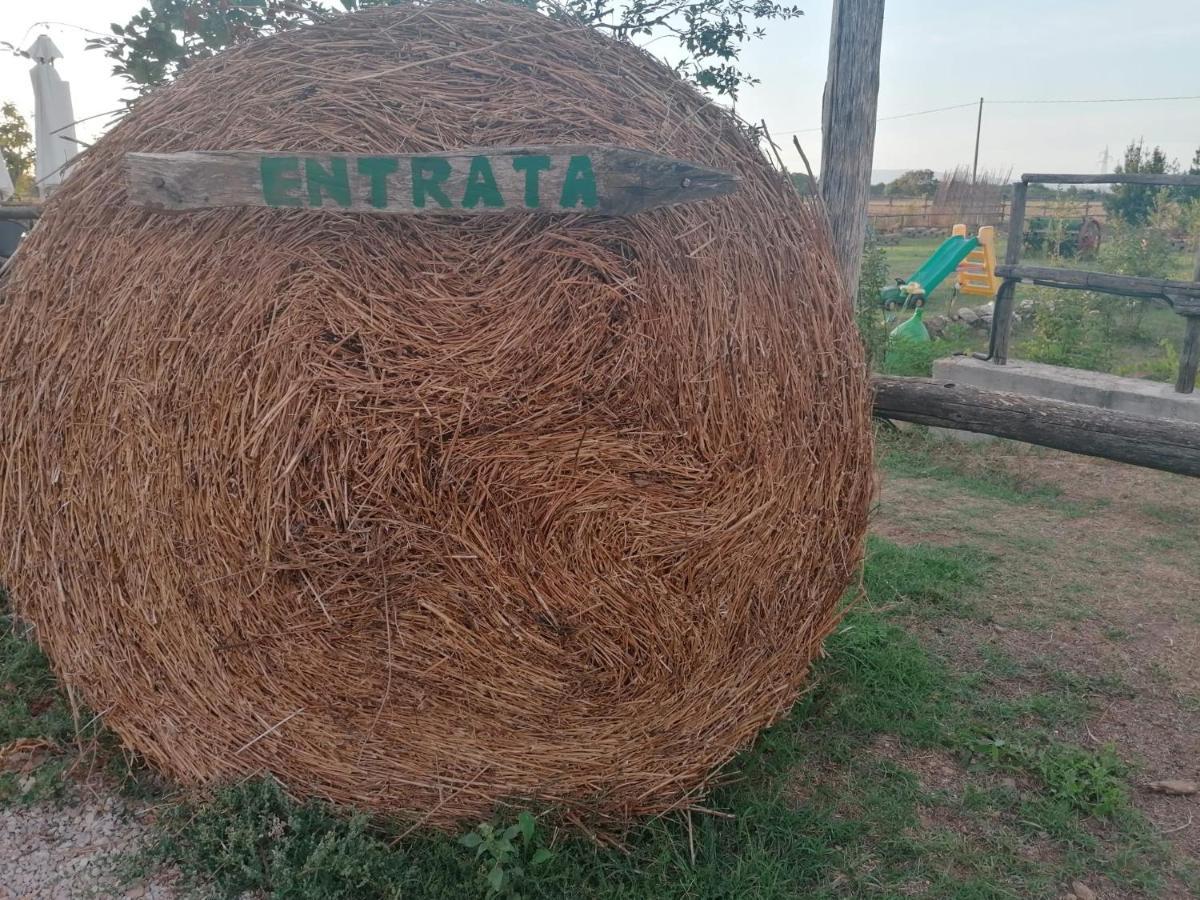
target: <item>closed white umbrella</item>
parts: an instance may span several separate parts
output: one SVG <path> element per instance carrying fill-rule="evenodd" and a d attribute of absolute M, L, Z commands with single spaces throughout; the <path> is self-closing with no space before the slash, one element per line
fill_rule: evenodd
<path fill-rule="evenodd" d="M 39 194 L 44 197 L 62 181 L 68 161 L 78 152 L 74 126 L 75 120 L 69 85 L 54 68 L 54 60 L 62 58 L 62 54 L 46 34 L 38 37 L 28 51 L 35 64 L 31 71 L 35 102 L 35 116 L 36 180 Z"/>

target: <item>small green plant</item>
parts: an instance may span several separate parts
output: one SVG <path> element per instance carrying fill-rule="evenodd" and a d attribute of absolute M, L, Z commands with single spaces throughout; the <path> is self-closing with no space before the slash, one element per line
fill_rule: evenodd
<path fill-rule="evenodd" d="M 1024 342 L 1020 351 L 1022 356 L 1032 361 L 1097 371 L 1108 371 L 1113 361 L 1113 321 L 1110 314 L 1112 307 L 1110 299 L 1087 293 L 1060 296 L 1038 305 L 1033 336 Z"/>
<path fill-rule="evenodd" d="M 1048 742 L 1040 746 L 1033 740 L 1012 739 L 989 734 L 976 738 L 970 745 L 970 754 L 974 760 L 1002 770 L 1032 773 L 1042 782 L 1050 801 L 1064 805 L 1075 812 L 1100 818 L 1108 818 L 1127 810 L 1129 804 L 1125 783 L 1129 770 L 1110 744 L 1093 751 L 1057 742 Z"/>
<path fill-rule="evenodd" d="M 869 367 L 873 368 L 879 364 L 887 350 L 888 336 L 888 326 L 880 305 L 880 294 L 887 282 L 889 267 L 888 258 L 873 229 L 868 228 L 865 244 L 855 309 L 856 322 L 866 353 Z"/>
<path fill-rule="evenodd" d="M 459 841 L 463 846 L 476 851 L 476 858 L 486 870 L 487 896 L 518 900 L 523 896 L 520 891 L 527 874 L 527 869 L 542 866 L 553 858 L 553 852 L 540 844 L 535 817 L 527 811 L 521 811 L 517 822 L 502 829 L 490 823 L 482 823 L 474 830 L 462 836 Z"/>

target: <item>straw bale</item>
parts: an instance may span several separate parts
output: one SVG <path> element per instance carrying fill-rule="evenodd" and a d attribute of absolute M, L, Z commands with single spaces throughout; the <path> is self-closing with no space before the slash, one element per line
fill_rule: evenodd
<path fill-rule="evenodd" d="M 267 770 L 295 791 L 439 826 L 488 815 L 500 801 L 550 805 L 572 820 L 624 822 L 694 803 L 720 767 L 793 704 L 859 561 L 872 486 L 868 396 L 860 348 L 820 218 L 769 165 L 743 126 L 642 51 L 516 5 L 449 1 L 341 15 L 328 24 L 265 38 L 205 61 L 142 101 L 84 156 L 16 257 L 0 305 L 0 529 L 4 579 L 58 672 L 129 746 L 181 783 L 211 783 Z M 247 208 L 163 215 L 124 202 L 122 154 L 232 148 L 397 153 L 479 146 L 570 143 L 627 145 L 738 172 L 743 181 L 735 196 L 623 218 L 561 215 L 420 218 Z"/>

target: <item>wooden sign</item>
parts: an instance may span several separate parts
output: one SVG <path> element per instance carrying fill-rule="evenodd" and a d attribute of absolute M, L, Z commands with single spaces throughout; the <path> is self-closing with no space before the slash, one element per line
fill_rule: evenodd
<path fill-rule="evenodd" d="M 473 214 L 515 212 L 589 213 L 622 216 L 651 208 L 703 200 L 731 193 L 738 179 L 732 174 L 637 150 L 599 146 L 561 146 L 469 149 L 437 153 L 394 155 L 308 152 L 212 151 L 161 154 L 131 153 L 126 155 L 129 199 L 134 204 L 160 210 L 182 210 L 234 206 L 316 209 L 383 214 Z"/>

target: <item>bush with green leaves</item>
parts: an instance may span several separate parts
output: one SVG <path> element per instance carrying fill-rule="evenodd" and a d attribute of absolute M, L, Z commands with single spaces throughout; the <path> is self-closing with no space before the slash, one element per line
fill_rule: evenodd
<path fill-rule="evenodd" d="M 1026 339 L 1020 347 L 1020 355 L 1031 361 L 1096 371 L 1108 371 L 1114 361 L 1112 302 L 1121 300 L 1089 292 L 1079 293 L 1060 292 L 1057 296 L 1037 303 L 1032 336 Z"/>

